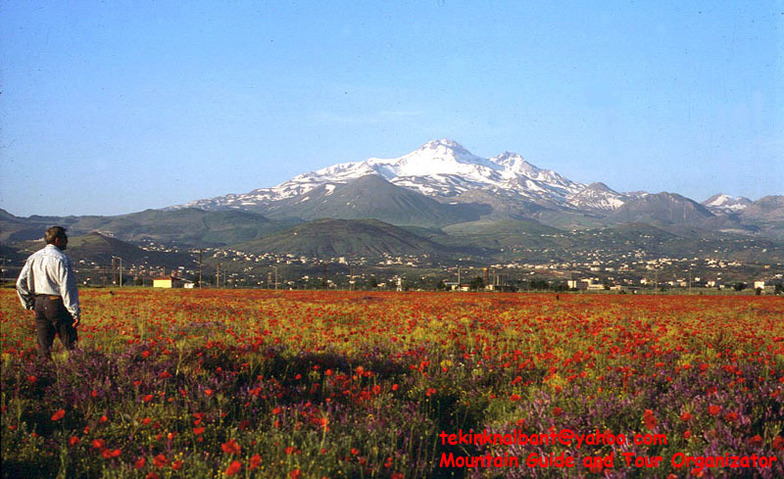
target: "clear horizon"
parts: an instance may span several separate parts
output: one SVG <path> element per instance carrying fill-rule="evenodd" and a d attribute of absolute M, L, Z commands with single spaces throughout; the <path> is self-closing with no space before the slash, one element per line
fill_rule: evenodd
<path fill-rule="evenodd" d="M 263 4 L 246 0 L 220 5 L 213 2 L 0 2 L 0 125 L 0 207 L 17 216 L 118 215 L 275 186 L 299 174 L 341 163 L 402 156 L 431 140 L 450 138 L 485 159 L 509 150 L 521 154 L 528 162 L 581 183 L 603 182 L 616 191 L 674 192 L 699 202 L 719 193 L 753 199 L 784 194 L 784 1 L 772 0 L 743 4 L 731 1 L 582 3 L 497 2 L 487 5 L 467 1 L 437 0 L 430 1 Z"/>

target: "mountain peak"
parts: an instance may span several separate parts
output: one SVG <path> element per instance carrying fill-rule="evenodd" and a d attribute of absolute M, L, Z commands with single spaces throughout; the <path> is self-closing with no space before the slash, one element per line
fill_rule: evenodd
<path fill-rule="evenodd" d="M 504 177 L 512 177 L 521 174 L 527 177 L 534 177 L 538 176 L 541 170 L 527 161 L 520 155 L 516 153 L 507 151 L 490 159 L 490 161 L 504 169 Z"/>
<path fill-rule="evenodd" d="M 714 211 L 718 211 L 724 213 L 737 213 L 752 204 L 752 201 L 747 198 L 741 196 L 735 197 L 726 194 L 720 193 L 711 197 L 701 204 Z"/>
<path fill-rule="evenodd" d="M 607 185 L 602 182 L 594 182 L 589 185 L 588 185 L 587 189 L 593 190 L 596 191 L 608 192 L 612 192 L 614 191 L 607 186 Z"/>
<path fill-rule="evenodd" d="M 621 207 L 625 201 L 624 195 L 613 190 L 605 184 L 601 182 L 592 183 L 576 194 L 570 196 L 569 199 L 572 204 L 581 208 L 594 211 L 612 211 Z"/>
<path fill-rule="evenodd" d="M 362 163 L 378 168 L 380 174 L 390 179 L 397 177 L 423 177 L 437 175 L 474 175 L 477 169 L 486 168 L 492 170 L 493 166 L 490 162 L 473 154 L 457 142 L 446 139 L 429 141 L 415 151 L 394 159 L 370 159 Z M 485 175 L 490 174 L 490 170 L 481 174 Z"/>
<path fill-rule="evenodd" d="M 444 138 L 430 141 L 421 146 L 419 150 L 432 150 L 440 148 L 444 148 L 448 149 L 457 150 L 470 154 L 470 152 L 466 149 L 459 143 L 453 140 L 448 139 Z"/>

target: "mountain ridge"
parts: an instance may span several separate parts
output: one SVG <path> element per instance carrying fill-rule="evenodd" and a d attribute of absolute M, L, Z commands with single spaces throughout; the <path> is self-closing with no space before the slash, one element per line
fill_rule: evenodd
<path fill-rule="evenodd" d="M 339 163 L 313 171 L 300 174 L 276 186 L 259 188 L 243 194 L 232 194 L 198 200 L 170 207 L 174 209 L 191 207 L 206 210 L 238 209 L 267 214 L 274 210 L 278 215 L 284 207 L 297 203 L 296 198 L 303 198 L 318 187 L 332 189 L 370 175 L 377 175 L 393 185 L 408 189 L 445 204 L 476 203 L 476 198 L 483 197 L 494 211 L 506 210 L 515 211 L 509 215 L 538 218 L 532 211 L 544 208 L 548 217 L 554 212 L 580 213 L 589 216 L 609 216 L 628 203 L 652 194 L 647 192 L 618 192 L 598 180 L 587 185 L 573 181 L 552 170 L 541 168 L 529 162 L 518 153 L 507 151 L 493 157 L 485 158 L 475 155 L 455 140 L 440 139 L 428 142 L 411 152 L 395 158 L 383 158 L 371 157 L 363 161 Z M 737 215 L 754 202 L 746 198 L 719 193 L 700 203 L 712 215 Z"/>
<path fill-rule="evenodd" d="M 425 195 L 443 199 L 453 198 L 475 188 L 493 188 L 516 194 L 523 200 L 534 201 L 548 201 L 557 204 L 568 204 L 567 195 L 576 194 L 587 186 L 572 181 L 551 170 L 538 168 L 516 153 L 506 152 L 491 158 L 482 158 L 471 153 L 460 144 L 451 140 L 443 139 L 429 142 L 412 152 L 396 158 L 386 159 L 372 157 L 360 162 L 341 163 L 299 175 L 274 187 L 256 189 L 244 194 L 233 194 L 191 202 L 171 208 L 193 207 L 210 210 L 228 208 L 257 209 L 261 211 L 270 204 L 305 194 L 318 186 L 329 184 L 341 184 L 369 174 L 376 174 L 393 184 L 417 191 Z"/>
<path fill-rule="evenodd" d="M 719 193 L 700 203 L 677 193 L 619 192 L 599 181 L 586 184 L 573 181 L 554 171 L 535 166 L 517 153 L 507 151 L 490 158 L 479 157 L 452 140 L 434 140 L 409 153 L 396 158 L 371 158 L 360 162 L 342 163 L 299 175 L 274 187 L 190 202 L 183 205 L 116 216 L 17 217 L 0 209 L 0 244 L 15 244 L 41 238 L 46 227 L 56 223 L 67 227 L 73 237 L 94 232 L 151 249 L 170 246 L 181 249 L 246 247 L 259 252 L 343 255 L 352 254 L 432 254 L 439 251 L 459 257 L 475 254 L 510 258 L 524 250 L 529 254 L 535 249 L 568 257 L 573 249 L 590 243 L 603 250 L 619 248 L 610 242 L 596 243 L 594 235 L 580 231 L 612 232 L 613 240 L 641 246 L 647 235 L 626 234 L 623 225 L 648 225 L 657 236 L 663 233 L 691 241 L 696 237 L 711 245 L 718 233 L 753 241 L 757 239 L 784 241 L 784 196 L 767 196 L 756 201 Z M 678 241 L 664 238 L 660 252 L 687 251 Z M 108 242 L 91 242 L 91 250 L 97 255 Z M 690 245 L 702 247 L 695 239 Z"/>

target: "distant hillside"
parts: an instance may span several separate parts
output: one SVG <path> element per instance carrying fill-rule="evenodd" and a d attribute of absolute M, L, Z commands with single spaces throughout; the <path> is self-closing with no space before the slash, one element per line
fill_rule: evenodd
<path fill-rule="evenodd" d="M 74 264 L 81 262 L 101 264 L 111 264 L 113 256 L 121 258 L 127 265 L 134 264 L 146 264 L 171 267 L 190 266 L 194 265 L 194 259 L 188 253 L 172 253 L 152 251 L 147 251 L 126 242 L 105 236 L 98 233 L 90 233 L 82 236 L 70 236 L 66 252 Z M 44 240 L 25 242 L 20 250 L 25 256 L 45 246 Z"/>
<path fill-rule="evenodd" d="M 677 194 L 662 192 L 664 193 L 646 195 L 635 199 L 629 200 L 608 216 L 608 220 L 615 223 L 647 223 L 658 227 L 679 226 L 699 226 L 714 216 L 706 207 L 694 201 Z"/>
<path fill-rule="evenodd" d="M 754 202 L 739 213 L 738 217 L 742 222 L 754 225 L 758 227 L 769 236 L 780 239 L 784 239 L 784 196 L 770 196 L 764 197 Z"/>
<path fill-rule="evenodd" d="M 305 195 L 282 201 L 269 210 L 269 215 L 273 217 L 284 215 L 310 220 L 324 218 L 355 219 L 374 219 L 396 225 L 438 226 L 461 222 L 478 220 L 483 211 L 488 212 L 489 208 L 483 208 L 468 204 L 444 204 L 417 191 L 394 185 L 379 175 L 366 175 L 343 184 L 328 184 L 319 186 L 311 190 Z"/>
<path fill-rule="evenodd" d="M 439 238 L 439 241 L 456 246 L 474 246 L 497 249 L 523 245 L 532 246 L 539 246 L 552 243 L 548 236 L 559 234 L 564 232 L 557 229 L 532 220 L 502 220 L 500 221 L 482 221 L 457 224 L 448 226 L 442 229 L 448 236 L 448 238 Z"/>
<path fill-rule="evenodd" d="M 149 241 L 167 244 L 176 244 L 188 246 L 224 246 L 259 238 L 265 234 L 290 226 L 291 222 L 278 224 L 256 213 L 236 210 L 206 211 L 193 208 L 175 210 L 147 210 L 132 214 L 116 216 L 46 217 L 18 218 L 8 214 L 0 216 L 0 242 L 9 243 L 42 238 L 46 227 L 53 225 L 61 225 L 66 227 L 70 235 L 84 235 L 94 231 L 126 241 L 136 242 Z"/>
<path fill-rule="evenodd" d="M 41 217 L 20 218 L 13 215 L 4 210 L 0 209 L 0 243 L 9 244 L 22 241 L 26 241 L 43 238 L 46 227 L 46 222 L 34 219 Z"/>
<path fill-rule="evenodd" d="M 377 257 L 386 255 L 401 256 L 412 254 L 436 254 L 445 247 L 398 227 L 375 220 L 322 219 L 301 224 L 287 230 L 271 234 L 259 240 L 236 245 L 232 248 L 242 251 L 259 254 L 267 253 L 284 254 L 288 253 L 323 258 L 346 256 L 356 256 Z"/>

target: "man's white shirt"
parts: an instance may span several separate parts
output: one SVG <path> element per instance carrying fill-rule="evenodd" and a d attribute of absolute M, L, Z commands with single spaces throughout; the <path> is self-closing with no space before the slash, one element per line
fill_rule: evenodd
<path fill-rule="evenodd" d="M 80 318 L 80 310 L 77 286 L 70 259 L 55 245 L 49 244 L 42 249 L 31 255 L 26 262 L 17 281 L 17 292 L 23 306 L 27 309 L 33 309 L 36 295 L 45 295 L 60 296 L 66 308 L 76 320 Z"/>

